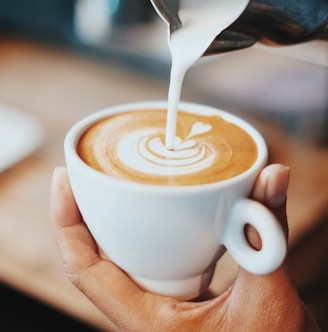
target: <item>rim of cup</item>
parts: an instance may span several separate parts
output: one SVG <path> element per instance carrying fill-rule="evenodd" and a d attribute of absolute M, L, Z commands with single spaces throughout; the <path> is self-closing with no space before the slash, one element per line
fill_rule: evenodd
<path fill-rule="evenodd" d="M 256 144 L 258 151 L 257 159 L 251 167 L 242 173 L 230 178 L 213 183 L 186 185 L 166 185 L 150 184 L 135 182 L 129 180 L 119 179 L 99 171 L 86 164 L 79 156 L 76 150 L 76 146 L 82 134 L 92 125 L 101 119 L 113 114 L 123 113 L 127 111 L 132 111 L 152 109 L 166 109 L 169 102 L 162 100 L 156 100 L 152 101 L 143 101 L 128 103 L 124 103 L 107 107 L 91 114 L 83 118 L 74 124 L 67 132 L 64 143 L 64 147 L 66 159 L 70 158 L 74 163 L 79 165 L 83 170 L 91 175 L 99 178 L 103 181 L 112 183 L 121 186 L 128 186 L 131 190 L 143 188 L 144 190 L 165 192 L 172 194 L 182 192 L 189 192 L 214 190 L 220 187 L 224 187 L 240 181 L 259 172 L 264 167 L 267 162 L 268 154 L 267 146 L 264 139 L 257 129 L 245 120 L 238 116 L 213 106 L 183 101 L 179 103 L 179 110 L 183 110 L 187 112 L 196 113 L 210 114 L 218 114 L 226 120 L 235 124 L 242 128 L 252 137 Z"/>

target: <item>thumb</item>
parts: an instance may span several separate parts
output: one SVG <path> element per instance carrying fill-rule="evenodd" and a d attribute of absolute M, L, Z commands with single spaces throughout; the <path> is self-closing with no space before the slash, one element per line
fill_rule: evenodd
<path fill-rule="evenodd" d="M 286 206 L 287 192 L 289 180 L 289 168 L 280 164 L 272 164 L 263 169 L 255 182 L 251 196 L 254 199 L 260 202 L 273 212 L 284 231 L 287 239 L 288 237 L 288 225 L 286 211 Z M 268 275 L 255 275 L 246 271 L 240 267 L 235 284 L 235 287 L 240 287 L 244 288 L 248 285 L 246 288 L 252 288 L 251 284 L 255 283 L 255 290 L 264 287 L 267 292 L 272 286 L 272 290 L 275 291 L 281 287 L 281 280 L 286 281 L 286 287 L 293 288 L 293 286 L 284 267 L 282 266 L 272 273 Z M 261 249 L 261 240 L 257 232 L 252 226 L 248 226 L 245 231 L 245 234 L 251 246 L 252 246 L 256 249 Z M 269 277 L 270 282 L 267 281 Z"/>
<path fill-rule="evenodd" d="M 266 320 L 278 328 L 279 324 L 283 322 L 288 322 L 289 317 L 301 317 L 303 310 L 295 287 L 284 264 L 272 273 L 265 275 L 255 275 L 247 271 L 240 267 L 233 287 L 231 293 L 231 300 L 234 306 L 238 306 L 238 299 L 243 298 L 243 303 L 252 303 L 252 307 L 247 309 L 247 319 L 258 319 L 259 313 L 263 311 L 267 315 Z M 250 197 L 260 202 L 273 212 L 284 231 L 287 239 L 288 237 L 288 227 L 286 211 L 286 206 L 287 192 L 289 180 L 289 168 L 280 164 L 272 164 L 263 169 L 256 181 Z M 261 245 L 261 241 L 257 232 L 251 227 L 246 228 L 246 236 L 251 245 L 255 248 L 260 249 Z M 286 329 L 291 331 L 296 329 Z"/>
<path fill-rule="evenodd" d="M 275 215 L 283 230 L 287 240 L 288 238 L 288 224 L 286 210 L 287 191 L 289 180 L 289 167 L 279 164 L 272 164 L 263 169 L 255 182 L 251 196 L 255 200 L 259 201 L 263 204 Z M 258 234 L 252 226 L 248 225 L 245 230 L 247 239 L 254 248 L 259 249 L 261 248 L 261 240 Z"/>
<path fill-rule="evenodd" d="M 286 211 L 287 192 L 289 180 L 289 167 L 279 164 L 272 164 L 263 169 L 259 175 L 254 185 L 251 197 L 265 205 L 270 210 L 273 212 L 284 231 L 287 239 L 288 237 L 288 225 Z M 257 292 L 261 292 L 264 297 L 266 294 L 272 296 L 271 292 L 275 293 L 284 286 L 288 292 L 292 289 L 294 293 L 294 287 L 291 282 L 286 269 L 282 266 L 272 273 L 268 275 L 260 276 L 251 274 L 242 268 L 239 269 L 238 275 L 235 284 L 235 288 L 239 288 L 239 286 L 243 288 L 243 290 L 247 284 L 246 290 L 251 288 L 257 297 L 258 296 Z M 261 240 L 258 234 L 254 228 L 250 226 L 245 229 L 247 239 L 254 248 L 259 249 L 261 248 Z"/>

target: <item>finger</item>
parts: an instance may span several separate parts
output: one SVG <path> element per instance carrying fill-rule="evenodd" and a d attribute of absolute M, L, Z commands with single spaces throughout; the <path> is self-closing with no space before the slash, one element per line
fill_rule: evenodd
<path fill-rule="evenodd" d="M 53 223 L 54 229 L 56 231 L 71 225 L 79 224 L 81 220 L 81 216 L 74 199 L 69 185 L 67 173 L 65 167 L 56 167 L 53 173 L 52 184 L 50 196 L 50 205 L 49 210 L 51 219 Z"/>
<path fill-rule="evenodd" d="M 289 181 L 289 167 L 279 164 L 272 164 L 263 169 L 263 170 L 258 177 L 253 188 L 252 197 L 266 205 L 277 217 L 281 225 L 286 232 L 286 235 L 288 235 L 288 226 L 286 212 L 287 192 Z"/>
<path fill-rule="evenodd" d="M 292 317 L 301 317 L 302 310 L 296 289 L 288 273 L 284 263 L 279 268 L 267 275 L 255 275 L 242 268 L 239 269 L 236 279 L 231 292 L 230 300 L 234 310 L 237 310 L 238 302 L 238 298 L 243 298 L 253 305 L 254 309 L 260 307 L 267 312 L 280 312 L 280 317 L 283 322 L 285 318 Z M 256 181 L 251 196 L 252 198 L 261 202 L 269 208 L 274 213 L 288 238 L 288 226 L 286 212 L 287 191 L 289 180 L 289 168 L 280 164 L 272 164 L 263 169 Z M 251 244 L 256 248 L 261 248 L 260 239 L 254 228 L 249 227 L 246 232 L 247 237 Z M 253 319 L 257 319 L 256 317 L 256 311 L 249 310 L 247 319 L 251 319 L 252 312 L 255 313 Z M 279 323 L 273 315 L 272 322 Z"/>
<path fill-rule="evenodd" d="M 65 168 L 56 168 L 53 174 L 53 179 L 50 200 L 49 212 L 53 230 L 59 250 L 61 254 L 67 274 L 74 283 L 78 283 L 79 272 L 83 270 L 86 266 L 90 265 L 94 262 L 97 262 L 100 258 L 97 251 L 97 246 L 82 220 L 82 218 L 74 199 L 69 183 L 66 170 Z M 83 255 L 78 254 L 83 251 Z"/>
<path fill-rule="evenodd" d="M 275 214 L 284 231 L 287 239 L 288 237 L 288 225 L 286 212 L 287 192 L 289 180 L 289 167 L 279 164 L 273 164 L 264 168 L 258 177 L 254 185 L 251 197 L 256 200 L 261 202 L 265 205 Z M 260 249 L 261 247 L 261 240 L 258 234 L 252 226 L 246 228 L 246 235 L 248 240 L 253 247 Z M 279 269 L 271 275 L 281 274 L 286 276 L 284 269 Z M 252 274 L 248 273 L 242 269 L 239 269 L 244 272 L 239 274 L 249 275 L 248 277 L 253 278 Z M 259 279 L 263 278 L 264 281 L 267 276 L 258 276 Z"/>
<path fill-rule="evenodd" d="M 281 225 L 287 238 L 288 238 L 288 227 L 286 211 L 287 190 L 289 179 L 289 168 L 280 164 L 272 164 L 263 169 L 255 182 L 251 197 L 256 200 L 261 202 L 269 208 L 274 213 Z M 261 248 L 261 240 L 255 229 L 251 226 L 247 225 L 244 231 L 249 242 L 254 248 L 259 249 Z"/>
<path fill-rule="evenodd" d="M 134 324 L 143 325 L 144 315 L 147 314 L 148 319 L 155 319 L 156 309 L 162 299 L 142 291 L 124 272 L 111 262 L 103 259 L 98 253 L 98 248 L 86 226 L 83 221 L 74 199 L 69 183 L 67 173 L 65 168 L 57 168 L 54 173 L 51 193 L 50 198 L 50 214 L 52 225 L 59 250 L 61 254 L 67 274 L 75 286 L 81 290 L 88 298 L 118 326 L 122 327 L 126 324 Z"/>

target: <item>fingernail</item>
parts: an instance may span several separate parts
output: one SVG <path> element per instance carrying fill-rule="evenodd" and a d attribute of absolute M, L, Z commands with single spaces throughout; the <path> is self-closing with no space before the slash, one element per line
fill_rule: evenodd
<path fill-rule="evenodd" d="M 272 184 L 271 188 L 268 188 L 268 204 L 272 207 L 277 208 L 282 206 L 286 203 L 287 197 L 287 191 L 289 182 L 289 178 L 290 168 L 286 166 L 275 176 L 277 176 L 276 180 Z"/>
<path fill-rule="evenodd" d="M 65 169 L 64 167 L 58 166 L 54 168 L 52 176 L 52 183 L 55 183 L 60 175 Z"/>

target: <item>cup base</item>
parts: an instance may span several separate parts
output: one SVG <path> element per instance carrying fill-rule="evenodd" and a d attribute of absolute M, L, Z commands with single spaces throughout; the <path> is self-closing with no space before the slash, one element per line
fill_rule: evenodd
<path fill-rule="evenodd" d="M 172 297 L 180 301 L 186 301 L 191 300 L 197 297 L 206 291 L 212 279 L 214 272 L 214 267 L 207 270 L 203 273 L 198 275 L 183 279 L 167 280 L 152 279 L 134 276 L 130 276 L 142 289 L 148 292 L 164 296 Z"/>

